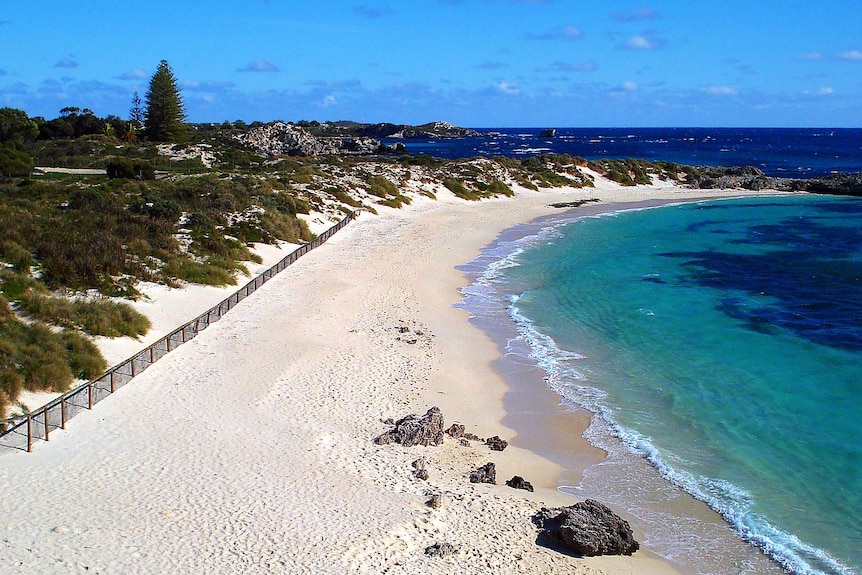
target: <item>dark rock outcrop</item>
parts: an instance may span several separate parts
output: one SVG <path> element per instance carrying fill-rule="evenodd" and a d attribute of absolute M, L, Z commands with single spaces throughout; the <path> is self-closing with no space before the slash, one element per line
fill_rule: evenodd
<path fill-rule="evenodd" d="M 465 430 L 465 426 L 462 424 L 453 423 L 450 427 L 445 430 L 446 434 L 456 439 L 463 438 Z"/>
<path fill-rule="evenodd" d="M 805 181 L 805 191 L 816 193 L 845 195 L 862 196 L 862 173 L 849 174 L 845 173 L 839 173 L 820 178 L 815 178 Z"/>
<path fill-rule="evenodd" d="M 491 450 L 496 451 L 503 451 L 508 445 L 508 441 L 501 439 L 498 435 L 484 440 Z"/>
<path fill-rule="evenodd" d="M 443 441 L 443 415 L 438 407 L 432 407 L 422 416 L 411 414 L 395 422 L 395 427 L 374 439 L 375 444 L 382 445 L 393 443 L 397 443 L 407 447 L 415 445 L 440 445 Z"/>
<path fill-rule="evenodd" d="M 483 483 L 496 484 L 496 471 L 494 462 L 490 462 L 471 472 L 469 477 L 470 483 Z"/>
<path fill-rule="evenodd" d="M 548 129 L 544 129 L 540 132 L 539 137 L 542 138 L 552 138 L 556 137 L 556 129 L 550 128 Z"/>
<path fill-rule="evenodd" d="M 383 123 L 365 126 L 360 133 L 365 137 L 399 139 L 424 139 L 457 138 L 481 136 L 481 133 L 471 129 L 455 126 L 447 122 L 439 121 L 417 126 L 413 126 Z"/>
<path fill-rule="evenodd" d="M 534 491 L 533 485 L 522 477 L 517 475 L 511 478 L 511 479 L 506 481 L 506 485 L 512 488 L 525 490 L 530 492 Z"/>
<path fill-rule="evenodd" d="M 427 462 L 425 457 L 414 460 L 411 465 L 414 469 L 413 473 L 414 477 L 420 480 L 428 480 L 429 476 L 427 469 Z"/>
<path fill-rule="evenodd" d="M 444 542 L 442 543 L 436 543 L 430 546 L 425 549 L 425 555 L 431 557 L 445 557 L 454 554 L 458 552 L 458 547 L 449 543 Z"/>
<path fill-rule="evenodd" d="M 443 498 L 441 494 L 437 493 L 431 495 L 431 497 L 427 500 L 425 504 L 429 507 L 433 509 L 441 509 L 443 502 Z"/>
<path fill-rule="evenodd" d="M 543 508 L 533 516 L 533 521 L 541 530 L 540 539 L 563 548 L 581 556 L 615 555 L 630 555 L 639 549 L 639 543 L 635 541 L 629 524 L 601 503 L 588 499 L 571 506 L 551 509 Z"/>

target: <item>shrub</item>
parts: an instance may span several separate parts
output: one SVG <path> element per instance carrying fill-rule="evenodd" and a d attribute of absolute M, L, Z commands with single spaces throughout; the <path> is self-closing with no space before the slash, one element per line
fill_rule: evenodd
<path fill-rule="evenodd" d="M 397 193 L 394 197 L 381 200 L 376 203 L 394 208 L 399 208 L 405 204 L 409 205 L 411 203 L 411 199 L 408 197 Z"/>
<path fill-rule="evenodd" d="M 109 179 L 123 178 L 130 179 L 151 180 L 155 180 L 155 172 L 151 163 L 142 160 L 119 157 L 109 159 L 106 163 L 106 171 Z"/>
<path fill-rule="evenodd" d="M 481 199 L 481 195 L 476 192 L 466 188 L 461 181 L 453 178 L 447 178 L 443 180 L 443 185 L 459 198 L 473 201 Z"/>
<path fill-rule="evenodd" d="M 367 180 L 369 187 L 369 193 L 378 197 L 385 198 L 388 196 L 397 196 L 399 193 L 397 186 L 393 182 L 382 176 L 370 176 Z"/>
<path fill-rule="evenodd" d="M 497 195 L 512 196 L 514 192 L 512 190 L 508 185 L 503 182 L 499 180 L 493 180 L 489 186 L 487 192 L 492 195 Z"/>
<path fill-rule="evenodd" d="M 9 146 L 0 146 L 0 177 L 10 177 L 27 176 L 31 174 L 34 167 L 34 163 L 32 157 L 26 153 Z"/>
<path fill-rule="evenodd" d="M 107 368 L 107 363 L 94 343 L 77 332 L 69 330 L 64 330 L 60 335 L 60 339 L 65 349 L 67 362 L 73 376 L 78 379 L 91 380 L 102 374 Z"/>

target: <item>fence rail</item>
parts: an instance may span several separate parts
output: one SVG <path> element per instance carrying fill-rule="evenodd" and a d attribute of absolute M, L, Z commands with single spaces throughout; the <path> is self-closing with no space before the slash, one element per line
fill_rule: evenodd
<path fill-rule="evenodd" d="M 35 441 L 48 441 L 51 431 L 59 428 L 64 429 L 66 422 L 82 411 L 91 409 L 98 403 L 128 383 L 137 375 L 177 347 L 196 337 L 198 333 L 217 321 L 241 301 L 249 296 L 271 279 L 311 250 L 320 246 L 358 216 L 359 211 L 355 211 L 311 241 L 302 245 L 271 267 L 260 274 L 215 306 L 119 364 L 111 368 L 99 378 L 80 385 L 32 412 L 0 421 L 0 454 L 15 450 L 31 452 Z"/>

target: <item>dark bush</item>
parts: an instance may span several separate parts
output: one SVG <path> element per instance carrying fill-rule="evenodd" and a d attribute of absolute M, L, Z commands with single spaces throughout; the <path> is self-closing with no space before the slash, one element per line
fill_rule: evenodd
<path fill-rule="evenodd" d="M 118 157 L 109 159 L 106 163 L 106 168 L 107 174 L 110 179 L 123 178 L 130 179 L 151 180 L 155 180 L 155 172 L 153 167 L 150 163 L 141 160 Z"/>
<path fill-rule="evenodd" d="M 10 146 L 0 146 L 0 177 L 8 177 L 27 176 L 32 173 L 34 167 L 34 163 L 31 156 Z"/>

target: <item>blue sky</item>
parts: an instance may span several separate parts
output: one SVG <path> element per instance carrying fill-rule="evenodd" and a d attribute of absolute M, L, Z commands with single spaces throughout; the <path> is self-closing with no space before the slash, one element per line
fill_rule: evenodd
<path fill-rule="evenodd" d="M 668 0 L 645 2 L 578 0 L 244 0 L 171 1 L 81 0 L 74 2 L 32 0 L 7 3 L 0 17 L 0 103 L 53 119 L 64 106 L 88 107 L 98 115 L 114 114 L 127 118 L 133 92 L 143 95 L 160 59 L 167 59 L 179 81 L 189 121 L 349 120 L 417 124 L 440 119 L 471 127 L 573 126 L 630 127 L 645 126 L 862 127 L 862 3 L 857 0 Z"/>

